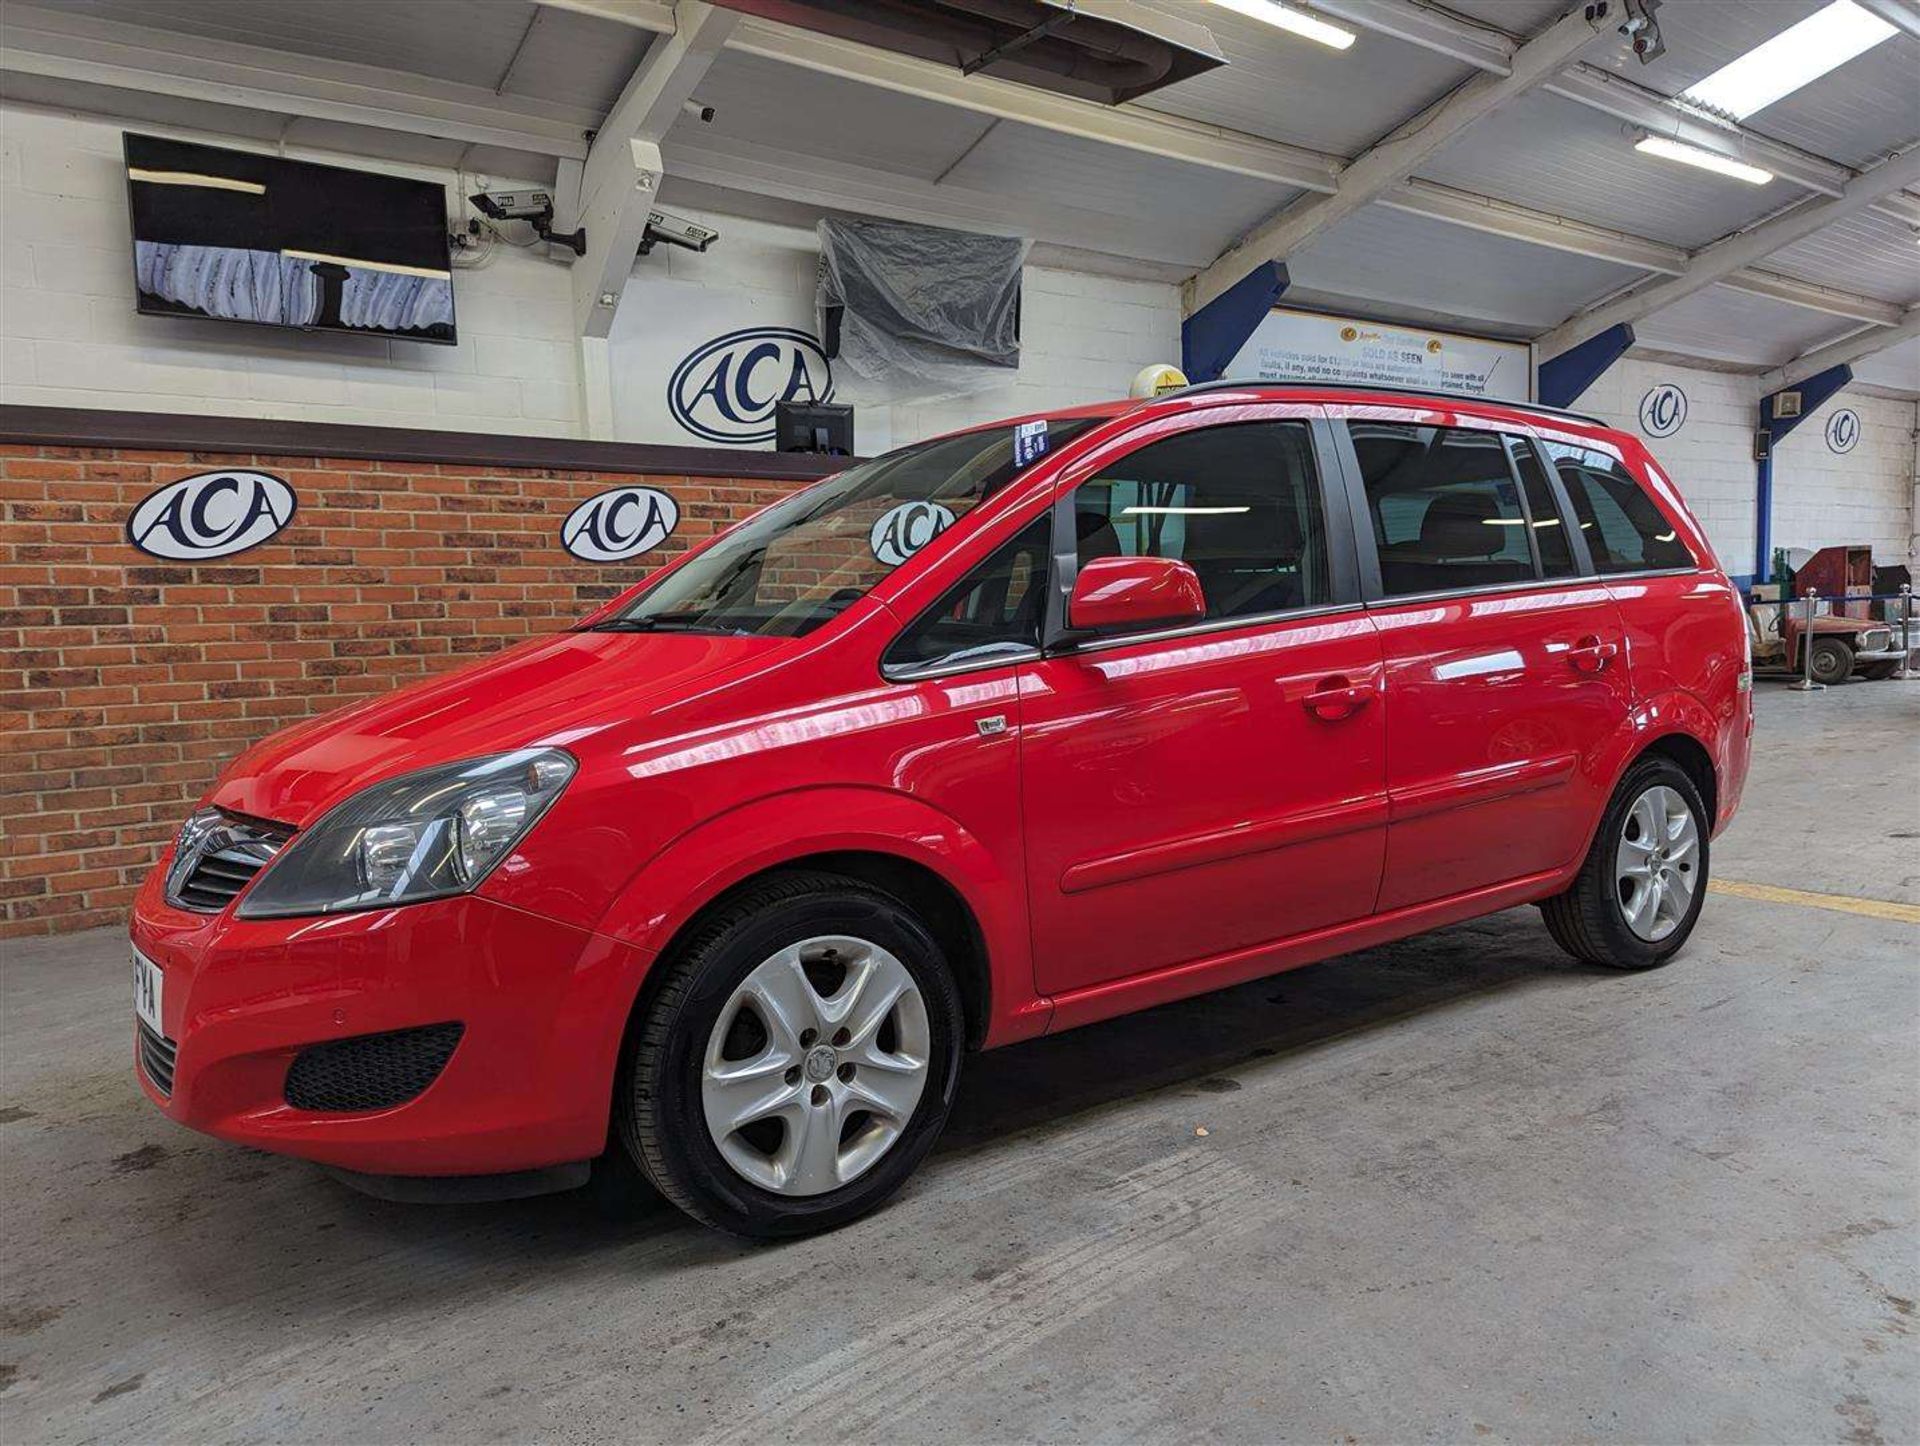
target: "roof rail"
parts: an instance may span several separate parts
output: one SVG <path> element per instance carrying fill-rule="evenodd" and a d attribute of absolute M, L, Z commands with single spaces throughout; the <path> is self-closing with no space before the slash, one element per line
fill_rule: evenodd
<path fill-rule="evenodd" d="M 1190 395 L 1212 391 L 1265 387 L 1352 391 L 1444 401 L 1466 401 L 1565 418 L 1604 428 L 1611 428 L 1612 424 L 1593 416 L 1543 404 L 1473 396 L 1467 394 L 1383 384 L 1297 379 L 1224 379 L 1194 384 L 1163 395 Z"/>

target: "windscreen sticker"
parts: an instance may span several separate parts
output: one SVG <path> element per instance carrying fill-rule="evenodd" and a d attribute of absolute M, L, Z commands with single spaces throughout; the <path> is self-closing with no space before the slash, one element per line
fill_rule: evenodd
<path fill-rule="evenodd" d="M 1014 429 L 1014 461 L 1016 468 L 1024 467 L 1037 460 L 1047 452 L 1049 443 L 1047 419 L 1017 424 Z"/>
<path fill-rule="evenodd" d="M 876 520 L 870 532 L 870 549 L 877 560 L 890 567 L 899 566 L 933 540 L 954 523 L 956 514 L 940 503 L 927 501 L 908 501 L 889 509 Z"/>

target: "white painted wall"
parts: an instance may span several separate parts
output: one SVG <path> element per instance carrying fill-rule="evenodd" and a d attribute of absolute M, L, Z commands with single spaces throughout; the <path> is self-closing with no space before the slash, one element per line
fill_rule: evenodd
<path fill-rule="evenodd" d="M 0 340 L 0 402 L 180 412 L 548 435 L 576 435 L 581 411 L 566 268 L 509 246 L 497 246 L 488 264 L 456 274 L 457 347 L 336 335 L 304 335 L 209 320 L 136 316 L 120 131 L 135 128 L 258 150 L 228 138 L 0 104 Z M 289 151 L 292 156 L 458 182 L 452 172 L 399 167 L 327 154 Z"/>
<path fill-rule="evenodd" d="M 1844 391 L 1809 416 L 1776 450 L 1774 462 L 1774 545 L 1816 548 L 1844 544 L 1871 543 L 1876 562 L 1912 561 L 1915 404 Z M 1857 412 L 1861 423 L 1860 439 L 1851 452 L 1836 456 L 1825 438 L 1831 413 L 1844 408 Z"/>
<path fill-rule="evenodd" d="M 1628 356 L 1608 371 L 1574 406 L 1641 437 L 1679 486 L 1730 574 L 1753 572 L 1756 476 L 1752 445 L 1761 392 L 1757 377 L 1702 370 Z M 1845 543 L 1871 543 L 1879 563 L 1913 562 L 1916 403 L 1845 391 L 1803 422 L 1775 451 L 1773 545 L 1814 548 Z M 1645 436 L 1638 424 L 1640 401 L 1654 386 L 1676 383 L 1688 397 L 1688 418 L 1677 433 L 1662 440 Z M 1852 407 L 1863 420 L 1862 440 L 1845 456 L 1832 454 L 1825 441 L 1826 419 L 1839 407 Z"/>
<path fill-rule="evenodd" d="M 217 414 L 547 435 L 583 435 L 585 413 L 572 328 L 569 268 L 537 251 L 496 244 L 486 265 L 455 273 L 458 346 L 282 332 L 213 321 L 136 315 L 120 133 L 127 127 L 248 148 L 248 141 L 0 103 L 0 344 L 0 402 Z M 1179 360 L 1179 293 L 1171 286 L 1032 267 L 1025 276 L 1022 365 L 1004 383 L 968 396 L 895 407 L 885 392 L 842 371 L 839 396 L 859 406 L 857 444 L 867 453 L 975 421 L 1123 395 L 1137 370 L 1150 362 Z M 664 407 L 664 374 L 694 342 L 728 328 L 698 320 L 701 310 L 748 307 L 759 317 L 812 331 L 816 244 L 811 230 L 688 212 L 717 226 L 724 238 L 704 255 L 663 247 L 639 262 L 622 305 L 611 360 L 615 373 L 616 435 L 625 440 L 708 445 L 676 427 Z M 454 205 L 473 178 L 310 151 L 289 155 L 445 180 Z M 691 322 L 670 330 L 657 323 L 660 297 L 677 291 Z"/>
<path fill-rule="evenodd" d="M 834 399 L 856 405 L 856 450 L 871 455 L 919 438 L 1007 416 L 1125 396 L 1138 370 L 1153 362 L 1179 363 L 1180 320 L 1178 287 L 1028 265 L 1023 275 L 1021 364 L 980 390 L 902 400 L 902 387 L 861 379 L 844 365 L 834 367 Z M 700 442 L 679 431 L 666 405 L 667 378 L 680 358 L 713 337 L 748 326 L 794 327 L 814 334 L 817 241 L 813 230 L 690 210 L 676 211 L 720 230 L 723 238 L 704 254 L 662 246 L 635 268 L 610 338 L 617 434 L 624 440 Z"/>
<path fill-rule="evenodd" d="M 538 252 L 496 245 L 490 263 L 456 276 L 458 347 L 252 329 L 227 323 L 136 316 L 118 120 L 0 103 L 0 402 L 200 413 L 550 435 L 583 435 L 584 405 L 571 329 L 569 270 Z M 859 407 L 857 446 L 867 453 L 974 422 L 1123 395 L 1142 365 L 1179 359 L 1179 296 L 1173 286 L 1030 265 L 1025 275 L 1022 361 L 1018 371 L 975 394 L 909 402 L 841 371 L 838 395 Z M 664 376 L 694 340 L 728 329 L 719 319 L 742 310 L 772 323 L 813 328 L 814 233 L 807 229 L 690 212 L 721 229 L 723 239 L 704 256 L 663 247 L 635 267 L 611 349 L 618 437 L 642 442 L 697 442 L 673 424 L 664 407 Z M 1909 558 L 1914 539 L 1916 405 L 1846 392 L 1787 439 L 1776 460 L 1776 542 L 1799 547 L 1867 540 L 1884 560 Z M 1759 391 L 1755 378 L 1630 357 L 1609 370 L 1578 406 L 1634 430 L 1641 396 L 1661 381 L 1677 381 L 1689 397 L 1689 419 L 1677 435 L 1650 444 L 1689 498 L 1730 572 L 1752 570 L 1754 473 L 1750 447 Z M 1861 444 L 1843 458 L 1825 450 L 1824 418 L 1833 405 L 1854 406 L 1866 425 Z M 302 157 L 443 178 L 458 201 L 459 176 L 303 151 Z M 247 145 L 216 135 L 170 132 L 219 144 Z M 665 325 L 667 310 L 690 319 Z"/>

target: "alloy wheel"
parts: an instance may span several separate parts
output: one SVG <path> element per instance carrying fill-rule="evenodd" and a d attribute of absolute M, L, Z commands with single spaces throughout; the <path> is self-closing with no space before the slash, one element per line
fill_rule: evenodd
<path fill-rule="evenodd" d="M 703 1058 L 701 1084 L 703 1112 L 713 1142 L 734 1172 L 763 1189 L 787 1196 L 817 1196 L 849 1183 L 869 1170 L 902 1137 L 929 1079 L 932 1042 L 926 1004 L 909 971 L 895 955 L 869 940 L 837 935 L 811 938 L 784 948 L 754 968 L 736 987 L 715 1022 Z"/>
<path fill-rule="evenodd" d="M 1616 848 L 1615 871 L 1617 895 L 1626 924 L 1639 937 L 1650 942 L 1663 941 L 1686 920 L 1699 882 L 1699 830 L 1692 810 L 1676 789 L 1658 784 L 1642 793 L 1627 811 Z"/>

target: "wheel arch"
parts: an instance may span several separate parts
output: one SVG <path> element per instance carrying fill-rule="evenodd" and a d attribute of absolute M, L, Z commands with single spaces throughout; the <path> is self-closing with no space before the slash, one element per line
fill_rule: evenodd
<path fill-rule="evenodd" d="M 1032 994 L 1019 888 L 983 843 L 951 817 L 916 799 L 873 788 L 811 788 L 765 798 L 710 819 L 668 846 L 636 874 L 599 924 L 599 932 L 639 945 L 654 957 L 629 1012 L 629 1025 L 643 1015 L 662 972 L 659 968 L 712 913 L 768 878 L 798 871 L 832 872 L 894 894 L 921 916 L 939 941 L 954 969 L 965 1012 L 968 1045 L 978 1048 L 995 1030 L 996 1009 L 1020 1008 Z M 1044 1029 L 1044 1016 L 1016 1037 Z M 835 824 L 829 831 L 816 829 L 823 818 Z"/>
<path fill-rule="evenodd" d="M 1670 759 L 1690 778 L 1706 807 L 1709 833 L 1718 817 L 1719 797 L 1719 778 L 1711 752 L 1698 738 L 1685 731 L 1672 731 L 1649 740 L 1629 761 L 1628 767 L 1649 756 L 1660 756 Z"/>

